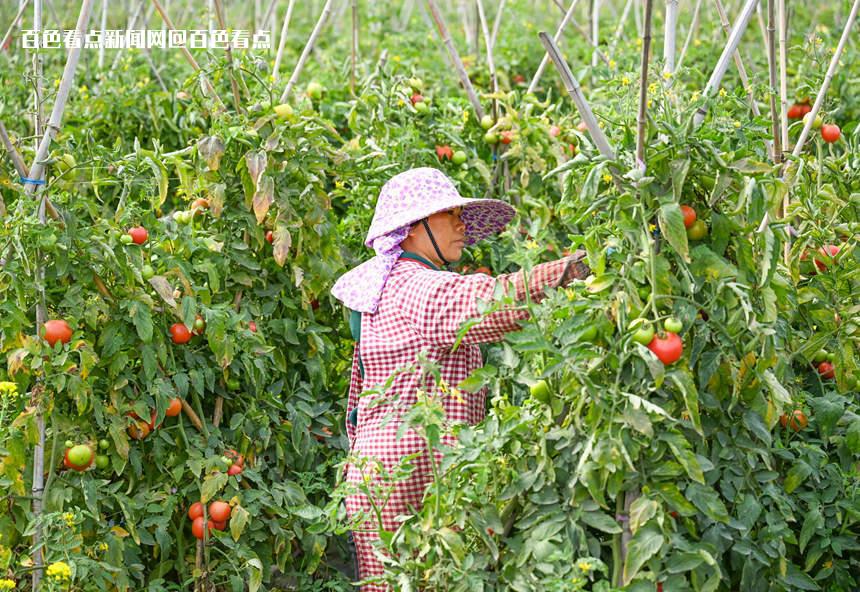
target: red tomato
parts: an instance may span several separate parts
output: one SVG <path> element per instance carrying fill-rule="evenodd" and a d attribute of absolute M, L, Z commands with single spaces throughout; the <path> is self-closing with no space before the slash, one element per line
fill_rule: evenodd
<path fill-rule="evenodd" d="M 788 119 L 794 120 L 798 120 L 803 117 L 802 106 L 796 103 L 788 109 L 787 114 Z"/>
<path fill-rule="evenodd" d="M 439 146 L 437 145 L 435 149 L 437 157 L 440 161 L 444 161 L 446 159 L 450 161 L 453 157 L 453 151 L 450 146 L 446 145 Z"/>
<path fill-rule="evenodd" d="M 492 270 L 485 266 L 482 266 L 477 268 L 474 272 L 475 273 L 480 273 L 488 275 L 492 275 Z"/>
<path fill-rule="evenodd" d="M 198 539 L 204 539 L 204 530 L 203 517 L 201 516 L 194 519 L 192 525 L 192 535 Z M 212 520 L 209 520 L 206 526 L 209 534 L 214 527 L 214 524 Z"/>
<path fill-rule="evenodd" d="M 410 98 L 410 100 L 413 105 L 413 106 L 418 103 L 424 101 L 424 97 L 420 94 L 418 93 L 414 93 Z"/>
<path fill-rule="evenodd" d="M 244 471 L 242 466 L 237 464 L 233 464 L 228 468 L 227 473 L 230 476 L 235 476 L 240 474 Z"/>
<path fill-rule="evenodd" d="M 560 135 L 561 131 L 560 127 L 555 125 L 552 125 L 549 129 L 549 135 L 553 137 L 557 137 Z"/>
<path fill-rule="evenodd" d="M 209 201 L 204 198 L 196 198 L 192 203 L 192 210 L 203 210 L 208 209 L 209 205 Z"/>
<path fill-rule="evenodd" d="M 44 338 L 52 348 L 58 340 L 65 345 L 70 341 L 73 331 L 69 324 L 64 320 L 49 320 L 44 323 Z"/>
<path fill-rule="evenodd" d="M 194 520 L 198 518 L 202 518 L 203 514 L 203 504 L 200 502 L 194 502 L 189 508 L 188 512 L 188 516 L 190 520 Z"/>
<path fill-rule="evenodd" d="M 697 219 L 697 214 L 695 210 L 691 207 L 686 205 L 682 205 L 680 209 L 681 209 L 683 215 L 684 223 L 685 228 L 690 228 Z"/>
<path fill-rule="evenodd" d="M 832 124 L 826 124 L 821 126 L 820 132 L 822 137 L 825 142 L 829 143 L 833 143 L 839 140 L 841 136 L 841 131 L 838 125 Z"/>
<path fill-rule="evenodd" d="M 812 111 L 812 107 L 807 103 L 805 103 L 800 105 L 801 109 L 801 118 L 807 114 L 808 113 Z"/>
<path fill-rule="evenodd" d="M 833 364 L 825 361 L 820 363 L 818 367 L 818 371 L 822 379 L 833 379 L 835 375 Z"/>
<path fill-rule="evenodd" d="M 524 84 L 526 80 L 524 76 L 520 74 L 515 74 L 512 79 L 514 83 L 519 85 Z"/>
<path fill-rule="evenodd" d="M 252 332 L 256 332 L 257 330 L 257 326 L 255 322 L 256 321 L 250 321 L 248 325 L 250 331 Z"/>
<path fill-rule="evenodd" d="M 177 398 L 173 398 L 170 403 L 165 413 L 166 417 L 175 417 L 179 415 L 182 410 L 182 406 L 181 399 Z"/>
<path fill-rule="evenodd" d="M 500 140 L 502 144 L 510 144 L 513 139 L 513 132 L 509 130 L 505 130 L 500 133 Z"/>
<path fill-rule="evenodd" d="M 272 243 L 273 243 L 274 237 L 273 232 L 269 229 L 266 233 L 265 238 L 267 242 Z"/>
<path fill-rule="evenodd" d="M 223 455 L 230 459 L 234 464 L 230 466 L 236 466 L 243 467 L 244 461 L 244 457 L 236 451 L 232 449 L 226 449 Z"/>
<path fill-rule="evenodd" d="M 217 522 L 225 522 L 230 517 L 231 509 L 228 503 L 221 501 L 215 501 L 209 504 L 208 512 L 211 519 Z"/>
<path fill-rule="evenodd" d="M 836 245 L 826 245 L 817 251 L 823 256 L 828 256 L 832 259 L 839 253 L 840 247 Z M 830 261 L 826 261 L 822 258 L 814 257 L 814 262 L 819 271 L 823 272 L 834 262 Z"/>
<path fill-rule="evenodd" d="M 669 365 L 677 361 L 683 355 L 683 341 L 676 333 L 666 332 L 664 338 L 661 338 L 659 334 L 655 336 L 647 346 L 658 358 L 664 365 Z"/>
<path fill-rule="evenodd" d="M 180 323 L 175 323 L 170 327 L 170 331 L 172 338 L 173 342 L 177 344 L 184 344 L 191 340 L 191 332 L 186 328 L 184 324 Z"/>
<path fill-rule="evenodd" d="M 790 422 L 787 415 L 783 414 L 780 418 L 780 422 L 783 428 L 789 425 L 793 431 L 797 432 L 803 429 L 808 425 L 808 421 L 807 417 L 803 411 L 799 409 L 797 409 L 792 412 Z"/>
<path fill-rule="evenodd" d="M 132 241 L 136 244 L 141 245 L 145 243 L 148 238 L 148 234 L 147 230 L 143 227 L 136 227 L 129 229 L 128 234 L 132 237 Z"/>
<path fill-rule="evenodd" d="M 220 521 L 213 521 L 214 528 L 220 531 L 222 531 L 226 529 L 226 525 L 227 525 L 226 521 L 218 522 Z"/>

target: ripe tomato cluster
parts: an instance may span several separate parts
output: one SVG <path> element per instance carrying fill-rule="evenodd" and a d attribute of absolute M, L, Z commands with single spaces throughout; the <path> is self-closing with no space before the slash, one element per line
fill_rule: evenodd
<path fill-rule="evenodd" d="M 204 525 L 204 505 L 200 502 L 195 502 L 189 507 L 188 516 L 192 523 L 192 535 L 198 539 L 202 539 L 214 529 L 222 531 L 226 529 L 227 521 L 230 517 L 231 513 L 231 506 L 227 503 L 223 501 L 212 501 L 208 507 L 208 519 Z"/>

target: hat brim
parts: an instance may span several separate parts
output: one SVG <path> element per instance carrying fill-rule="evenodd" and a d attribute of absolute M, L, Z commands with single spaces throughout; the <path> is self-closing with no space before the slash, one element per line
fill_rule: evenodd
<path fill-rule="evenodd" d="M 462 196 L 446 203 L 445 207 L 416 212 L 415 218 L 406 224 L 410 225 L 434 214 L 451 210 L 459 207 L 463 208 L 461 219 L 466 227 L 465 243 L 471 245 L 483 239 L 501 232 L 514 217 L 516 210 L 510 205 L 500 200 L 479 198 L 467 198 Z M 374 240 L 388 233 L 382 233 L 375 236 L 368 236 L 365 242 L 366 246 L 371 247 Z"/>

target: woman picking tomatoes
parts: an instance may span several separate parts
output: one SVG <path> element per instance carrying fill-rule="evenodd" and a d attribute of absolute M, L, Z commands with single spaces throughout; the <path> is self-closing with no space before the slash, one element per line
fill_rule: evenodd
<path fill-rule="evenodd" d="M 433 480 L 424 439 L 411 428 L 399 435 L 405 416 L 416 402 L 420 390 L 440 397 L 448 421 L 476 424 L 485 417 L 485 392 L 451 394 L 451 389 L 484 364 L 478 344 L 500 341 L 507 332 L 516 331 L 528 312 L 507 307 L 483 316 L 478 311 L 478 300 L 492 300 L 496 287 L 500 285 L 521 302 L 527 296 L 539 302 L 545 288 L 566 285 L 576 279 L 583 279 L 591 272 L 582 262 L 582 252 L 534 267 L 527 281 L 522 271 L 493 278 L 486 274 L 459 275 L 443 268 L 460 259 L 464 247 L 501 231 L 514 215 L 513 207 L 499 200 L 463 198 L 447 175 L 433 168 L 416 168 L 394 176 L 382 188 L 365 244 L 374 249 L 377 255 L 341 277 L 331 291 L 351 312 L 350 324 L 356 341 L 348 402 L 347 432 L 353 456 L 370 461 L 348 465 L 346 479 L 353 485 L 367 484 L 371 490 L 408 455 L 418 455 L 411 463 L 415 469 L 406 480 L 396 483 L 389 498 L 372 500 L 380 511 L 382 524 L 378 524 L 366 494 L 356 491 L 347 498 L 347 512 L 351 517 L 363 512 L 367 519 L 354 534 L 359 564 L 359 578 L 364 580 L 384 573 L 373 544 L 382 529 L 392 531 L 400 525 L 396 518 L 420 507 L 426 486 Z M 444 384 L 436 385 L 433 377 L 415 369 L 421 353 L 437 365 Z M 481 319 L 466 332 L 455 348 L 461 326 L 469 319 Z M 359 396 L 362 392 L 382 387 L 391 379 L 391 386 L 383 392 Z M 388 590 L 385 586 L 370 583 L 362 588 L 366 592 Z M 456 439 L 449 433 L 442 440 L 450 446 Z M 366 468 L 378 463 L 378 472 Z"/>

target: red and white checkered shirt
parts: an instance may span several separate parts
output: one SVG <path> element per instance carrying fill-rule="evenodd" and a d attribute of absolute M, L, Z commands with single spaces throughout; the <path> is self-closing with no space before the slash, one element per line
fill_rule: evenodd
<path fill-rule="evenodd" d="M 397 372 L 417 363 L 419 351 L 438 366 L 442 378 L 448 386 L 456 386 L 484 364 L 478 344 L 501 341 L 506 333 L 520 329 L 518 322 L 528 317 L 527 310 L 505 309 L 488 314 L 465 334 L 457 348 L 453 348 L 463 322 L 482 316 L 478 313 L 478 300 L 491 301 L 498 281 L 520 302 L 525 301 L 525 284 L 523 271 L 493 277 L 483 274 L 464 275 L 438 270 L 418 257 L 406 252 L 395 265 L 388 278 L 375 314 L 362 314 L 360 339 L 355 348 L 347 411 L 347 417 L 357 406 L 357 425 L 346 422 L 351 451 L 357 456 L 380 461 L 379 471 L 371 471 L 371 464 L 351 463 L 347 469 L 347 481 L 355 486 L 370 478 L 371 486 L 400 463 L 404 455 L 419 454 L 411 463 L 414 469 L 408 479 L 398 482 L 388 500 L 373 500 L 381 507 L 382 525 L 378 521 L 365 494 L 357 493 L 347 498 L 347 512 L 351 517 L 362 511 L 368 520 L 354 533 L 361 579 L 382 574 L 382 566 L 371 549 L 379 528 L 392 531 L 399 526 L 398 516 L 410 514 L 419 507 L 432 474 L 424 440 L 413 430 L 407 430 L 398 438 L 403 416 L 416 402 L 419 389 L 440 395 L 448 421 L 475 424 L 484 419 L 486 389 L 473 393 L 441 392 L 433 386 L 432 378 L 419 371 Z M 529 293 L 532 300 L 541 301 L 545 287 L 559 285 L 568 259 L 578 260 L 575 255 L 535 266 L 529 276 Z M 386 591 L 384 586 L 367 585 L 361 589 L 366 592 Z M 584 273 L 582 264 L 572 265 L 578 278 Z M 381 387 L 393 376 L 393 382 L 383 393 Z M 453 437 L 449 434 L 443 438 L 447 444 L 453 444 Z M 376 387 L 380 393 L 359 395 Z M 364 371 L 363 378 L 359 366 L 360 358 Z"/>

